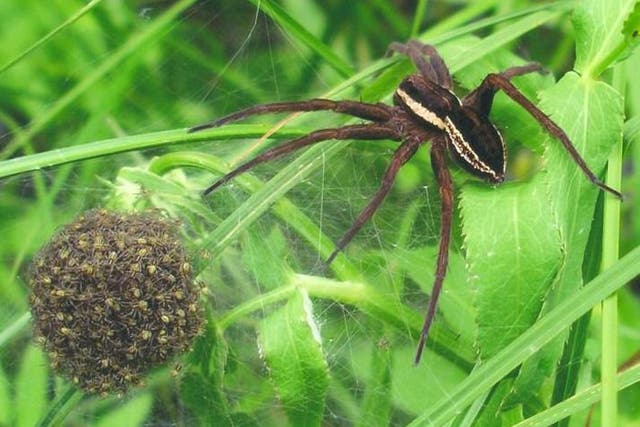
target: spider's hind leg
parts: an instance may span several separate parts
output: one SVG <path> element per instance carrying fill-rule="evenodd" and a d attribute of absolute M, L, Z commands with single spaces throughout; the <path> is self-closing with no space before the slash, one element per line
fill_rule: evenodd
<path fill-rule="evenodd" d="M 453 181 L 449 170 L 447 166 L 446 143 L 444 139 L 437 138 L 432 141 L 431 152 L 431 159 L 432 167 L 438 183 L 441 201 L 441 218 L 440 241 L 435 276 L 427 310 L 414 360 L 414 362 L 417 366 L 421 358 L 436 311 L 444 279 L 447 271 L 448 263 L 448 254 L 451 235 L 451 230 L 453 217 L 454 201 L 454 194 Z"/>
<path fill-rule="evenodd" d="M 390 44 L 388 50 L 397 52 L 409 57 L 424 77 L 450 90 L 453 86 L 452 78 L 444 61 L 437 51 L 434 46 L 426 44 L 416 40 L 411 40 L 405 44 L 394 42 Z"/>
<path fill-rule="evenodd" d="M 326 265 L 330 264 L 340 251 L 346 247 L 355 235 L 371 218 L 386 197 L 394 182 L 397 174 L 400 169 L 406 162 L 412 158 L 422 143 L 422 140 L 417 138 L 410 138 L 401 144 L 396 150 L 388 167 L 383 177 L 381 185 L 376 193 L 362 210 L 354 222 L 337 243 L 336 248 L 326 260 Z"/>
<path fill-rule="evenodd" d="M 400 136 L 397 131 L 383 124 L 369 124 L 365 125 L 351 125 L 338 128 L 325 129 L 312 132 L 304 136 L 291 140 L 283 145 L 277 146 L 264 152 L 258 156 L 232 170 L 210 186 L 204 190 L 203 195 L 207 195 L 235 177 L 251 169 L 259 164 L 275 159 L 299 149 L 324 141 L 331 140 L 346 140 L 350 139 L 367 140 L 380 140 L 387 139 L 398 140 Z"/>

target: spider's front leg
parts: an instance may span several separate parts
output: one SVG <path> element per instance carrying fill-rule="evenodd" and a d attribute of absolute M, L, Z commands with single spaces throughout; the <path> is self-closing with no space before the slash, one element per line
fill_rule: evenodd
<path fill-rule="evenodd" d="M 416 40 L 410 40 L 405 44 L 394 42 L 390 44 L 388 50 L 397 52 L 410 58 L 423 77 L 447 89 L 451 89 L 453 85 L 452 77 L 444 61 L 435 48 L 431 45 L 425 44 Z"/>
<path fill-rule="evenodd" d="M 312 99 L 307 101 L 274 103 L 257 105 L 236 112 L 215 120 L 188 129 L 190 133 L 200 131 L 206 129 L 220 126 L 224 124 L 247 118 L 251 116 L 276 113 L 291 112 L 332 111 L 339 113 L 345 114 L 375 122 L 380 123 L 388 121 L 392 115 L 389 107 L 384 104 L 373 104 L 354 101 L 336 101 L 328 99 Z"/>
<path fill-rule="evenodd" d="M 621 199 L 621 193 L 605 184 L 596 176 L 576 149 L 565 132 L 552 120 L 516 88 L 510 81 L 512 77 L 540 70 L 540 66 L 536 63 L 523 66 L 511 68 L 501 73 L 489 74 L 478 87 L 463 99 L 463 105 L 474 110 L 479 114 L 488 117 L 495 93 L 500 90 L 521 106 L 541 125 L 553 136 L 559 140 L 569 155 L 590 181 L 601 189 L 608 192 Z"/>

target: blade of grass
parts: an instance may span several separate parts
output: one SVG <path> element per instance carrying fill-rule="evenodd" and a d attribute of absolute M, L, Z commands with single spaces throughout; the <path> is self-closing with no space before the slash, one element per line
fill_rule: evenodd
<path fill-rule="evenodd" d="M 429 37 L 430 35 L 441 34 L 450 31 L 460 30 L 466 27 L 463 24 L 476 18 L 482 15 L 488 10 L 494 7 L 498 0 L 487 0 L 482 2 L 471 2 L 465 7 L 457 11 L 446 18 L 434 24 L 434 25 L 424 32 L 423 37 Z M 475 21 L 469 25 L 475 25 L 489 19 L 500 19 L 505 16 L 510 16 L 505 14 L 501 16 L 495 16 Z M 530 13 L 541 9 L 537 6 L 534 10 L 530 10 Z"/>
<path fill-rule="evenodd" d="M 570 415 L 581 411 L 598 402 L 603 392 L 603 384 L 599 383 L 588 388 L 578 393 L 574 396 L 513 426 L 516 427 L 524 427 L 547 426 L 560 421 Z M 640 382 L 640 365 L 637 365 L 616 375 L 617 390 L 622 390 L 630 386 Z"/>
<path fill-rule="evenodd" d="M 410 35 L 411 38 L 415 37 L 419 34 L 420 30 L 420 26 L 421 26 L 425 19 L 427 4 L 427 0 L 419 0 L 416 6 L 415 11 L 413 15 L 414 16 L 411 30 Z"/>
<path fill-rule="evenodd" d="M 496 355 L 476 370 L 439 404 L 431 408 L 416 418 L 410 425 L 414 426 L 431 425 L 445 425 L 476 399 L 529 357 L 533 355 L 590 309 L 635 277 L 640 274 L 640 247 L 636 247 L 624 257 L 570 297 L 561 303 Z"/>
<path fill-rule="evenodd" d="M 69 385 L 63 392 L 59 394 L 55 402 L 51 404 L 47 412 L 39 422 L 38 421 L 37 427 L 45 427 L 57 425 L 61 425 L 63 420 L 71 410 L 75 408 L 77 403 L 82 399 L 83 395 L 75 386 Z"/>
<path fill-rule="evenodd" d="M 329 65 L 335 69 L 338 73 L 344 77 L 352 76 L 354 72 L 352 68 L 335 54 L 334 51 L 308 31 L 297 21 L 290 16 L 284 9 L 274 2 L 267 0 L 249 0 L 259 8 L 279 25 L 296 40 L 317 54 Z"/>
<path fill-rule="evenodd" d="M 454 57 L 448 59 L 448 63 L 450 67 L 460 69 L 474 62 L 534 29 L 541 26 L 547 22 L 557 17 L 566 10 L 559 8 L 548 10 L 542 10 L 538 12 L 527 15 L 520 19 L 501 28 L 497 31 L 473 44 L 469 45 L 465 51 Z"/>
<path fill-rule="evenodd" d="M 181 129 L 107 139 L 90 143 L 49 151 L 7 160 L 0 162 L 0 179 L 26 172 L 39 170 L 43 168 L 57 166 L 68 163 L 132 151 L 158 147 L 166 145 L 234 138 L 256 138 L 262 136 L 269 130 L 271 126 L 261 125 L 232 125 L 196 133 L 188 133 L 186 129 Z M 307 130 L 286 129 L 278 133 L 279 137 L 293 137 L 305 134 Z"/>
<path fill-rule="evenodd" d="M 527 18 L 539 12 L 547 11 L 553 13 L 544 22 L 540 22 L 540 25 L 562 13 L 566 13 L 570 9 L 571 5 L 564 2 L 557 2 L 523 9 L 519 11 L 500 16 L 485 18 L 445 33 L 439 33 L 441 24 L 424 32 L 418 39 L 432 44 L 437 45 L 491 26 L 520 18 Z M 401 60 L 401 56 L 393 56 L 395 57 L 382 59 L 369 66 L 322 95 L 326 97 L 332 97 L 350 88 L 362 80 L 374 75 Z M 501 30 L 502 37 L 508 36 L 508 40 L 495 40 L 485 45 L 480 43 L 478 47 L 484 49 L 486 54 L 503 46 L 529 30 L 523 32 L 513 31 L 513 38 L 508 29 L 515 30 L 511 27 L 506 27 Z M 450 70 L 453 74 L 479 58 L 474 58 L 468 62 L 462 54 L 457 60 L 462 61 L 458 64 L 447 63 Z M 520 31 L 524 29 L 517 21 L 515 27 L 520 27 Z M 483 10 L 474 10 L 479 13 Z M 389 94 L 386 92 L 380 96 Z"/>
<path fill-rule="evenodd" d="M 416 336 L 422 326 L 423 314 L 409 308 L 395 299 L 390 297 L 365 282 L 349 281 L 338 281 L 322 277 L 299 274 L 295 274 L 294 284 L 305 289 L 313 297 L 324 298 L 355 306 L 375 319 L 378 319 L 396 328 L 402 333 L 406 334 L 409 327 L 412 336 Z M 428 345 L 440 352 L 452 362 L 456 363 L 462 368 L 468 370 L 472 368 L 474 356 L 472 348 L 461 341 L 458 335 L 452 334 L 452 331 L 446 331 L 446 326 L 440 324 L 434 325 L 434 337 L 438 337 L 437 341 Z M 449 351 L 452 348 L 456 348 L 456 352 Z"/>
<path fill-rule="evenodd" d="M 80 9 L 61 24 L 16 57 L 6 63 L 4 66 L 0 67 L 0 74 L 1 74 L 29 55 L 66 28 L 71 25 L 102 2 L 102 0 L 91 0 L 90 2 Z"/>
<path fill-rule="evenodd" d="M 0 154 L 0 158 L 8 158 L 38 133 L 63 110 L 85 93 L 99 80 L 112 71 L 123 61 L 139 50 L 144 49 L 149 43 L 172 23 L 183 12 L 197 0 L 182 0 L 176 3 L 163 14 L 139 32 L 134 34 L 129 40 L 116 51 L 109 55 L 103 62 L 96 66 L 93 72 L 89 74 L 39 116 L 32 121 L 25 132 L 19 134 Z"/>
<path fill-rule="evenodd" d="M 3 328 L 0 334 L 0 349 L 12 338 L 28 325 L 31 318 L 30 312 L 26 312 L 7 326 Z"/>
<path fill-rule="evenodd" d="M 602 407 L 601 418 L 602 426 L 606 427 L 618 425 L 617 373 L 618 357 L 618 302 L 617 295 L 613 294 L 602 303 L 602 351 L 601 370 L 602 392 Z M 602 256 L 601 268 L 604 270 L 616 262 L 619 258 L 620 222 L 620 200 L 609 197 L 604 197 L 604 206 Z M 622 173 L 622 134 L 615 145 L 608 160 L 606 183 L 613 188 L 620 189 Z M 613 74 L 613 85 L 620 93 L 624 93 L 623 73 L 620 66 L 615 66 Z"/>

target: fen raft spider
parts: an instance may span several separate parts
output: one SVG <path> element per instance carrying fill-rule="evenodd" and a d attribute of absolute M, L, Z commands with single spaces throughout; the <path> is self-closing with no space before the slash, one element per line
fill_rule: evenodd
<path fill-rule="evenodd" d="M 621 194 L 598 179 L 577 151 L 564 131 L 543 112 L 523 95 L 510 81 L 514 77 L 543 70 L 537 62 L 513 67 L 502 72 L 488 74 L 479 86 L 460 100 L 452 91 L 453 83 L 451 75 L 442 58 L 434 47 L 417 41 L 410 41 L 406 44 L 392 43 L 388 49 L 409 57 L 420 72 L 407 76 L 395 91 L 393 99 L 394 105 L 323 99 L 257 105 L 190 129 L 190 133 L 219 126 L 255 115 L 274 113 L 329 110 L 363 119 L 372 123 L 348 125 L 342 127 L 318 130 L 270 149 L 226 174 L 204 191 L 205 196 L 238 175 L 258 165 L 319 142 L 330 140 L 392 140 L 401 142 L 383 176 L 380 187 L 336 245 L 334 252 L 326 259 L 328 265 L 373 215 L 388 193 L 400 168 L 415 155 L 418 148 L 430 141 L 431 164 L 438 183 L 441 202 L 441 223 L 439 248 L 434 282 L 414 361 L 416 365 L 420 360 L 434 316 L 447 268 L 454 200 L 453 182 L 447 164 L 447 154 L 472 175 L 492 184 L 498 184 L 504 181 L 507 156 L 505 145 L 500 133 L 490 120 L 489 115 L 495 93 L 500 90 L 526 110 L 543 127 L 559 141 L 576 164 L 593 184 L 619 198 Z"/>

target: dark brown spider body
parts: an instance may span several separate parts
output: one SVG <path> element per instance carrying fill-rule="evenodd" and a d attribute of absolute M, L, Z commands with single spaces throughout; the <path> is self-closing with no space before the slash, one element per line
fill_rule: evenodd
<path fill-rule="evenodd" d="M 426 79 L 422 75 L 416 74 L 405 78 L 399 86 L 394 95 L 394 103 L 402 108 L 416 121 L 415 126 L 420 127 L 425 127 L 444 133 L 447 147 L 450 155 L 461 167 L 471 174 L 490 183 L 497 184 L 503 181 L 506 168 L 506 150 L 501 134 L 484 113 L 460 101 L 456 95 L 445 87 L 437 85 Z"/>
<path fill-rule="evenodd" d="M 462 107 L 459 112 L 454 112 L 449 119 L 450 126 L 448 128 L 449 154 L 461 167 L 471 174 L 492 184 L 498 184 L 504 181 L 507 160 L 505 144 L 499 130 L 490 122 L 488 117 L 482 117 L 474 110 L 467 107 Z"/>
<path fill-rule="evenodd" d="M 454 204 L 453 182 L 447 164 L 447 153 L 471 174 L 493 184 L 504 181 L 506 162 L 506 150 L 501 135 L 488 118 L 495 93 L 500 90 L 521 106 L 552 135 L 557 138 L 577 165 L 594 185 L 621 198 L 620 193 L 602 183 L 588 167 L 563 130 L 523 95 L 510 81 L 514 77 L 542 70 L 538 64 L 529 64 L 510 68 L 501 73 L 488 75 L 479 86 L 460 100 L 451 90 L 453 85 L 451 76 L 444 62 L 434 47 L 410 40 L 407 44 L 392 43 L 389 50 L 407 55 L 420 71 L 404 79 L 394 94 L 394 106 L 379 103 L 374 104 L 352 101 L 337 101 L 325 99 L 312 99 L 307 101 L 258 105 L 237 112 L 212 122 L 194 127 L 191 132 L 213 127 L 255 115 L 270 113 L 329 110 L 367 120 L 372 123 L 351 125 L 315 131 L 270 149 L 232 170 L 205 190 L 204 194 L 211 192 L 236 176 L 260 164 L 322 141 L 331 140 L 401 140 L 381 181 L 380 187 L 336 245 L 336 249 L 327 260 L 328 265 L 373 215 L 388 193 L 400 168 L 409 160 L 423 144 L 430 141 L 431 165 L 438 183 L 441 203 L 441 221 L 440 238 L 434 283 L 414 362 L 419 362 L 434 317 L 448 262 L 448 253 Z"/>

